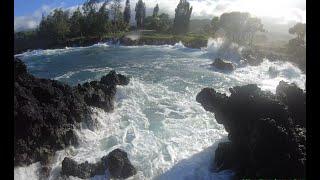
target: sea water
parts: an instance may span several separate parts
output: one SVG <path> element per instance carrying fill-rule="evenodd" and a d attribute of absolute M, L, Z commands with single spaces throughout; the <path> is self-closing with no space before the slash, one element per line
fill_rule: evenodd
<path fill-rule="evenodd" d="M 128 179 L 229 179 L 233 176 L 233 172 L 229 170 L 218 172 L 214 171 L 214 152 L 219 142 L 227 140 L 227 134 L 223 126 L 217 123 L 213 113 L 205 111 L 201 105 L 196 102 L 196 95 L 205 87 L 211 87 L 222 93 L 229 94 L 228 88 L 235 86 L 254 83 L 264 90 L 268 90 L 274 93 L 280 80 L 296 83 L 300 88 L 305 89 L 306 76 L 296 67 L 290 63 L 278 61 L 270 62 L 266 58 L 260 66 L 248 66 L 243 64 L 235 58 L 230 58 L 238 66 L 234 72 L 228 73 L 212 69 L 210 65 L 217 55 L 228 55 L 224 48 L 224 53 L 218 51 L 223 43 L 221 39 L 217 41 L 211 40 L 207 47 L 200 50 L 187 48 L 180 43 L 173 46 L 169 45 L 155 46 L 116 46 L 105 43 L 101 43 L 87 47 L 78 47 L 50 50 L 36 50 L 17 55 L 25 62 L 30 73 L 38 77 L 53 79 L 64 82 L 70 85 L 75 85 L 94 80 L 98 80 L 112 70 L 130 77 L 130 83 L 126 86 L 118 86 L 114 112 L 107 113 L 100 109 L 92 107 L 92 117 L 98 121 L 98 127 L 91 130 L 84 127 L 76 132 L 80 140 L 79 147 L 70 147 L 57 152 L 52 163 L 52 168 L 49 179 L 60 179 L 61 163 L 64 157 L 68 156 L 80 163 L 86 161 L 93 163 L 116 148 L 120 148 L 126 151 L 131 162 L 137 169 L 138 174 Z M 35 163 L 25 167 L 15 167 L 14 172 L 15 179 L 39 179 L 39 163 Z M 240 47 L 232 45 L 229 55 L 236 56 L 237 52 L 241 53 Z M 278 71 L 277 76 L 270 76 L 269 71 L 270 66 Z M 93 179 L 102 179 L 97 176 Z M 73 176 L 69 179 L 78 179 Z"/>

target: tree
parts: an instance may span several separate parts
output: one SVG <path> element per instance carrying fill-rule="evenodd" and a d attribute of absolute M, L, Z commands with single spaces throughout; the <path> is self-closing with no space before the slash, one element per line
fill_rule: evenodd
<path fill-rule="evenodd" d="M 112 16 L 113 14 L 113 20 L 115 24 L 116 22 L 121 20 L 122 16 L 121 9 L 121 0 L 113 0 L 113 1 L 110 8 L 111 10 Z"/>
<path fill-rule="evenodd" d="M 106 9 L 107 2 L 104 2 L 102 6 L 100 8 L 97 15 L 96 30 L 97 31 L 95 31 L 97 35 L 99 35 L 100 39 L 101 37 L 101 36 L 105 34 L 107 32 L 108 28 L 108 24 L 109 14 L 107 10 Z"/>
<path fill-rule="evenodd" d="M 173 30 L 175 34 L 183 34 L 187 32 L 188 32 L 189 27 L 190 17 L 192 12 L 192 8 L 187 0 L 180 0 L 179 4 L 178 4 L 176 9 L 175 10 L 175 16 L 174 21 Z"/>
<path fill-rule="evenodd" d="M 135 10 L 136 14 L 135 17 L 137 24 L 137 28 L 143 28 L 144 24 L 144 22 L 146 14 L 146 8 L 145 3 L 141 0 L 139 0 L 136 5 Z"/>
<path fill-rule="evenodd" d="M 153 17 L 157 17 L 159 12 L 159 8 L 158 3 L 154 8 L 153 13 Z"/>
<path fill-rule="evenodd" d="M 294 26 L 289 29 L 289 33 L 292 34 L 296 34 L 298 39 L 299 40 L 300 40 L 304 41 L 306 33 L 306 24 L 302 23 L 298 23 L 294 25 Z"/>
<path fill-rule="evenodd" d="M 252 44 L 252 40 L 256 32 L 261 31 L 259 32 L 264 32 L 263 26 L 260 19 L 253 17 L 251 17 L 249 13 L 235 12 L 231 12 L 229 13 L 223 13 L 220 17 L 218 24 L 217 22 L 218 26 L 219 27 L 223 29 L 228 39 L 239 44 L 244 44 L 248 42 L 251 46 Z"/>
<path fill-rule="evenodd" d="M 249 41 L 249 45 L 252 46 L 253 39 L 255 34 L 259 31 L 259 32 L 263 32 L 265 31 L 261 22 L 261 19 L 255 17 L 251 17 L 249 18 L 248 18 L 246 22 L 246 26 L 244 32 L 245 30 L 245 35 Z"/>
<path fill-rule="evenodd" d="M 68 35 L 70 31 L 69 15 L 69 11 L 64 11 L 61 9 L 55 9 L 53 12 L 46 17 L 43 16 L 41 21 L 39 25 L 39 33 L 44 37 L 50 40 L 57 41 L 61 41 L 65 39 Z"/>
<path fill-rule="evenodd" d="M 211 25 L 210 23 L 212 31 L 214 33 L 216 33 L 218 31 L 219 27 L 219 17 L 215 16 L 211 21 Z"/>
<path fill-rule="evenodd" d="M 87 36 L 94 35 L 96 34 L 96 30 L 97 18 L 96 5 L 96 1 L 91 0 L 87 0 L 83 5 L 82 7 L 84 16 L 83 29 L 83 34 Z"/>
<path fill-rule="evenodd" d="M 126 22 L 128 24 L 129 24 L 131 16 L 130 2 L 131 1 L 127 0 L 126 1 L 125 9 L 123 14 L 124 18 L 123 16 L 124 22 Z"/>
<path fill-rule="evenodd" d="M 83 24 L 84 17 L 80 10 L 79 6 L 73 13 L 70 19 L 70 28 L 71 36 L 74 37 L 82 36 Z"/>
<path fill-rule="evenodd" d="M 168 14 L 163 13 L 157 16 L 158 17 L 148 16 L 145 20 L 145 26 L 148 30 L 149 29 L 155 30 L 159 32 L 164 32 L 168 31 L 171 26 L 172 22 L 170 19 Z"/>

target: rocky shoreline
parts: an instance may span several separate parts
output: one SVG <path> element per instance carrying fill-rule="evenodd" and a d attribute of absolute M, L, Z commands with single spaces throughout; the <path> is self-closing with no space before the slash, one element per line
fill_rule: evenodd
<path fill-rule="evenodd" d="M 117 38 L 101 38 L 103 39 L 95 38 L 89 38 L 84 40 L 82 39 L 80 40 L 68 41 L 60 43 L 45 45 L 37 46 L 33 46 L 26 48 L 18 48 L 20 49 L 15 48 L 14 50 L 14 54 L 17 54 L 36 49 L 55 49 L 59 48 L 72 47 L 89 46 L 102 42 L 111 42 L 115 44 L 119 42 L 122 46 L 131 46 L 136 45 L 134 46 L 149 45 L 173 45 L 179 42 L 179 40 L 175 39 L 161 39 L 153 40 L 145 39 L 131 40 L 131 39 L 124 36 L 125 37 Z M 183 43 L 186 47 L 190 48 L 199 49 L 207 46 L 207 40 L 193 40 L 195 41 L 183 42 Z"/>
<path fill-rule="evenodd" d="M 127 153 L 120 149 L 115 149 L 106 156 L 103 156 L 97 163 L 93 164 L 86 162 L 79 164 L 73 160 L 67 157 L 63 159 L 62 166 L 62 173 L 61 171 L 62 176 L 69 176 L 78 177 L 83 179 L 87 179 L 96 176 L 104 176 L 109 173 L 110 178 L 119 178 L 124 179 L 134 175 L 138 172 L 137 171 L 133 165 L 132 165 L 127 156 Z M 108 171 L 106 174 L 106 170 Z"/>
<path fill-rule="evenodd" d="M 73 87 L 54 80 L 37 78 L 27 72 L 27 68 L 21 60 L 15 58 L 14 61 L 14 153 L 14 166 L 28 165 L 32 163 L 40 161 L 44 168 L 49 163 L 56 150 L 60 150 L 70 145 L 77 146 L 78 140 L 76 135 L 73 130 L 80 127 L 83 122 L 86 126 L 93 129 L 96 123 L 91 119 L 89 106 L 97 107 L 102 109 L 107 112 L 111 112 L 114 108 L 114 102 L 117 85 L 127 85 L 129 82 L 129 78 L 113 71 L 102 77 L 100 81 L 92 81 Z"/>
<path fill-rule="evenodd" d="M 306 106 L 305 91 L 298 88 L 295 84 L 291 84 L 281 81 L 277 87 L 276 94 L 267 91 L 263 91 L 254 84 L 230 88 L 231 95 L 227 96 L 218 92 L 211 88 L 205 88 L 197 95 L 196 100 L 208 111 L 213 112 L 218 123 L 223 124 L 228 134 L 229 142 L 224 142 L 219 144 L 215 152 L 215 160 L 214 165 L 218 171 L 227 169 L 231 169 L 236 172 L 237 178 L 305 178 L 306 146 Z"/>
<path fill-rule="evenodd" d="M 281 81 L 277 87 L 276 94 L 267 91 L 263 91 L 254 84 L 230 88 L 230 97 L 220 93 L 211 88 L 205 88 L 198 94 L 196 100 L 208 111 L 213 112 L 218 123 L 223 124 L 228 134 L 229 142 L 220 143 L 215 153 L 215 167 L 218 171 L 230 169 L 236 172 L 237 178 L 305 178 L 306 144 L 306 105 L 305 92 L 294 84 L 290 84 Z M 77 146 L 78 140 L 74 130 L 85 124 L 89 129 L 94 129 L 97 123 L 90 117 L 90 106 L 101 108 L 108 113 L 114 110 L 114 99 L 118 85 L 126 85 L 130 82 L 129 78 L 113 71 L 104 76 L 98 81 L 93 81 L 72 87 L 54 80 L 37 78 L 27 72 L 27 68 L 21 60 L 14 58 L 14 122 L 15 126 L 14 145 L 14 166 L 28 165 L 32 163 L 40 161 L 42 169 L 42 174 L 49 175 L 50 171 L 49 165 L 55 152 L 70 145 Z M 129 161 L 126 152 L 120 149 L 116 149 L 96 163 L 92 164 L 87 162 L 79 164 L 67 156 L 62 163 L 62 176 L 74 176 L 82 178 L 88 178 L 98 175 L 103 175 L 105 169 L 109 168 L 111 177 L 118 178 L 126 178 L 136 174 L 136 170 Z M 215 66 L 232 70 L 231 65 L 221 63 Z"/>

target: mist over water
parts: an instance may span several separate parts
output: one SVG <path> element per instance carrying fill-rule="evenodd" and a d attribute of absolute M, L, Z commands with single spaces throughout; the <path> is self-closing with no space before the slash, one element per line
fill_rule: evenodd
<path fill-rule="evenodd" d="M 241 52 L 241 48 L 235 44 L 225 45 L 223 39 L 211 39 L 207 48 L 201 50 L 186 48 L 183 44 L 155 46 L 116 46 L 104 44 L 98 44 L 88 47 L 69 48 L 53 50 L 40 50 L 29 52 L 19 55 L 27 65 L 29 72 L 38 77 L 54 79 L 73 85 L 99 79 L 113 69 L 120 73 L 131 77 L 129 85 L 117 87 L 115 111 L 111 113 L 106 113 L 97 108 L 92 108 L 92 117 L 98 121 L 97 127 L 93 130 L 84 127 L 76 133 L 80 140 L 80 146 L 76 148 L 70 147 L 64 150 L 57 152 L 53 163 L 50 179 L 58 179 L 63 158 L 68 156 L 79 162 L 89 161 L 93 163 L 116 148 L 123 148 L 128 154 L 129 158 L 138 171 L 137 175 L 128 179 L 230 179 L 233 175 L 232 171 L 211 172 L 215 149 L 220 141 L 227 141 L 227 134 L 222 125 L 217 124 L 213 113 L 206 112 L 196 100 L 196 95 L 205 87 L 214 87 L 217 91 L 229 94 L 228 88 L 235 86 L 255 83 L 263 89 L 274 92 L 279 81 L 295 82 L 300 88 L 304 89 L 306 76 L 298 68 L 287 62 L 270 62 L 266 60 L 259 66 L 238 66 L 234 72 L 230 73 L 218 72 L 211 69 L 210 65 L 214 56 L 236 57 Z M 37 179 L 38 164 L 15 168 L 15 179 Z M 270 77 L 269 66 L 279 73 Z"/>

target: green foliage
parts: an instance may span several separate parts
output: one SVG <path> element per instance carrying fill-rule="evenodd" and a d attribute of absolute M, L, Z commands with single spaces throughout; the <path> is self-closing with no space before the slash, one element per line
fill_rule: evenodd
<path fill-rule="evenodd" d="M 291 34 L 295 34 L 298 36 L 295 38 L 290 40 L 288 44 L 288 53 L 292 55 L 298 59 L 299 60 L 298 64 L 304 64 L 305 67 L 306 55 L 306 45 L 305 41 L 306 29 L 306 24 L 302 23 L 298 23 L 289 29 L 289 33 Z"/>
<path fill-rule="evenodd" d="M 110 25 L 109 21 L 108 23 L 109 18 L 109 14 L 106 8 L 107 3 L 105 1 L 102 6 L 100 8 L 96 16 L 96 24 L 94 32 L 100 37 L 101 37 L 107 32 L 108 32 Z"/>
<path fill-rule="evenodd" d="M 158 3 L 154 8 L 153 13 L 153 17 L 157 17 L 159 12 L 159 8 Z"/>
<path fill-rule="evenodd" d="M 111 13 L 113 17 L 113 22 L 116 23 L 117 21 L 121 21 L 123 17 L 122 15 L 121 8 L 121 0 L 113 0 L 113 1 L 110 8 Z"/>
<path fill-rule="evenodd" d="M 176 34 L 184 34 L 188 32 L 189 27 L 190 17 L 192 12 L 192 8 L 187 0 L 180 0 L 179 4 L 178 4 L 176 9 L 175 10 L 175 17 L 173 27 L 173 32 Z"/>
<path fill-rule="evenodd" d="M 217 32 L 219 28 L 219 21 L 220 23 L 219 17 L 215 16 L 212 20 L 210 26 L 211 24 L 211 29 L 210 27 L 212 34 L 213 32 L 213 34 Z"/>
<path fill-rule="evenodd" d="M 168 14 L 163 13 L 158 16 L 148 16 L 145 20 L 145 27 L 146 29 L 155 30 L 159 32 L 168 32 L 169 29 L 172 25 L 172 21 L 170 19 Z"/>
<path fill-rule="evenodd" d="M 296 24 L 292 27 L 289 29 L 289 33 L 292 34 L 296 34 L 298 39 L 304 41 L 306 33 L 306 24 L 302 23 L 298 23 Z"/>
<path fill-rule="evenodd" d="M 136 14 L 135 17 L 137 24 L 137 28 L 143 28 L 144 26 L 144 22 L 146 15 L 146 8 L 145 3 L 141 0 L 139 0 L 136 5 L 135 10 Z"/>
<path fill-rule="evenodd" d="M 124 22 L 121 11 L 120 0 L 114 0 L 111 9 L 107 9 L 107 2 L 106 0 L 98 10 L 97 2 L 101 2 L 101 0 L 87 0 L 82 7 L 82 13 L 79 7 L 70 15 L 68 11 L 64 11 L 61 9 L 55 9 L 52 13 L 45 17 L 43 16 L 37 31 L 39 36 L 46 39 L 50 42 L 55 43 L 66 41 L 67 38 L 83 37 L 96 37 L 103 38 L 105 35 L 110 33 L 115 34 L 120 31 L 128 31 L 128 23 Z M 116 21 L 111 22 L 109 19 L 110 12 L 112 12 L 113 18 L 116 18 Z"/>
<path fill-rule="evenodd" d="M 70 32 L 71 32 L 70 36 L 82 36 L 82 32 L 81 30 L 83 29 L 84 17 L 80 10 L 79 6 L 76 11 L 75 10 L 70 19 Z"/>
<path fill-rule="evenodd" d="M 131 16 L 130 2 L 131 1 L 127 0 L 126 1 L 125 9 L 123 15 L 124 23 L 125 21 L 128 25 L 129 24 Z"/>
<path fill-rule="evenodd" d="M 53 12 L 46 17 L 43 17 L 41 22 L 39 25 L 39 31 L 42 36 L 50 40 L 62 41 L 63 40 L 66 38 L 70 31 L 69 14 L 69 12 L 68 11 L 64 11 L 61 9 L 55 9 Z"/>
<path fill-rule="evenodd" d="M 236 12 L 232 12 L 230 13 L 224 13 L 220 16 L 220 20 L 219 21 L 215 20 L 214 21 L 218 29 L 221 28 L 223 29 L 227 38 L 239 44 L 244 44 L 249 43 L 250 45 L 252 44 L 252 40 L 256 32 L 264 32 L 263 26 L 260 19 L 253 17 L 251 17 L 249 13 Z"/>

